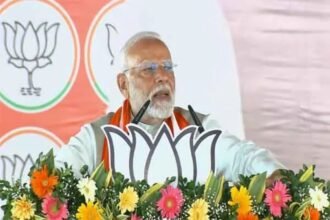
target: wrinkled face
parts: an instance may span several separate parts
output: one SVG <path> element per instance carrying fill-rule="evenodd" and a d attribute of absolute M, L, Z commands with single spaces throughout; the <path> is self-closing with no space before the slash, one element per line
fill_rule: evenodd
<path fill-rule="evenodd" d="M 164 43 L 155 39 L 144 39 L 137 42 L 128 52 L 127 63 L 129 68 L 127 76 L 128 82 L 128 97 L 132 107 L 133 113 L 136 113 L 149 98 L 151 101 L 149 107 L 145 114 L 149 117 L 161 119 L 165 119 L 171 115 L 174 108 L 175 80 L 170 52 Z"/>

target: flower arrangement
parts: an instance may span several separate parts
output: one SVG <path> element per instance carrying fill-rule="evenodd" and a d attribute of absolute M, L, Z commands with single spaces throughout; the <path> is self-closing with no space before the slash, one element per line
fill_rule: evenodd
<path fill-rule="evenodd" d="M 45 155 L 41 155 L 29 172 L 30 183 L 15 182 L 12 186 L 8 181 L 0 180 L 0 199 L 6 200 L 6 204 L 2 208 L 4 212 L 4 219 L 42 219 L 59 220 L 63 219 L 96 220 L 102 219 L 117 220 L 176 219 L 203 220 L 209 219 L 246 220 L 269 219 L 298 219 L 307 220 L 330 219 L 330 182 L 314 177 L 314 166 L 305 167 L 297 173 L 289 170 L 281 170 L 282 178 L 266 188 L 266 173 L 256 175 L 248 177 L 241 176 L 239 183 L 232 183 L 225 181 L 224 177 L 210 173 L 204 184 L 195 183 L 184 178 L 169 178 L 163 183 L 158 183 L 150 186 L 145 180 L 131 182 L 119 173 L 107 172 L 101 163 L 91 175 L 87 171 L 87 167 L 82 167 L 81 172 L 82 178 L 76 178 L 71 168 L 67 164 L 62 168 L 56 168 L 54 164 L 54 156 L 52 150 Z"/>

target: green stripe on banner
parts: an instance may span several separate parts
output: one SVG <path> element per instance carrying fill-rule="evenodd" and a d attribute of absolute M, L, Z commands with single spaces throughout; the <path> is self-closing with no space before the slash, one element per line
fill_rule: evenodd
<path fill-rule="evenodd" d="M 8 98 L 1 92 L 0 93 L 0 97 L 8 103 L 16 108 L 21 109 L 28 111 L 33 111 L 42 109 L 47 107 L 50 105 L 51 105 L 63 96 L 64 93 L 66 92 L 70 85 L 70 83 L 67 83 L 66 85 L 59 94 L 48 102 L 44 104 L 35 106 L 26 106 L 16 103 Z"/>
<path fill-rule="evenodd" d="M 96 81 L 95 83 L 94 81 L 94 84 L 96 88 L 96 89 L 102 97 L 104 100 L 108 102 L 109 100 L 107 96 L 102 90 Z"/>

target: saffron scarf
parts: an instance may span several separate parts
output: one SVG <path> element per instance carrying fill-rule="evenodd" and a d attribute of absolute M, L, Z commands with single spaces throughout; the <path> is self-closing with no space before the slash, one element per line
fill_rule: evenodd
<path fill-rule="evenodd" d="M 127 132 L 127 127 L 125 126 L 131 122 L 131 107 L 129 101 L 126 99 L 123 104 L 114 114 L 109 120 L 108 124 L 114 125 L 119 127 L 122 129 L 126 132 Z M 109 153 L 109 149 L 108 142 L 105 137 L 104 141 L 102 153 L 102 160 L 104 163 L 106 170 L 109 170 L 110 166 Z M 189 125 L 188 121 L 185 119 L 183 115 L 179 112 L 174 111 L 174 116 L 180 129 L 182 129 Z M 173 122 L 171 117 L 170 117 L 165 120 L 165 122 L 168 126 L 173 134 L 174 132 L 173 126 Z"/>

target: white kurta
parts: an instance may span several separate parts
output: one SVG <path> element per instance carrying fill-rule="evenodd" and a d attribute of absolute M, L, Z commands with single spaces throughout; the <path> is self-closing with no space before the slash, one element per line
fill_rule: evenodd
<path fill-rule="evenodd" d="M 222 173 L 226 179 L 234 182 L 238 180 L 239 174 L 248 175 L 265 172 L 269 175 L 277 169 L 284 168 L 284 166 L 278 161 L 274 157 L 267 149 L 260 148 L 250 141 L 242 141 L 222 129 L 216 120 L 214 120 L 208 115 L 202 122 L 203 125 L 206 131 L 210 129 L 220 129 L 223 131 L 216 144 L 215 153 L 215 167 L 216 171 Z M 71 137 L 67 145 L 63 146 L 58 152 L 56 156 L 56 166 L 60 167 L 66 162 L 73 167 L 74 172 L 78 177 L 80 168 L 84 165 L 88 165 L 90 172 L 94 170 L 98 164 L 97 163 L 97 150 L 95 136 L 91 124 L 85 124 L 75 136 Z M 154 134 L 157 130 L 148 125 L 138 124 L 146 130 Z M 172 117 L 174 132 L 174 134 L 178 134 L 180 130 L 174 117 Z"/>

